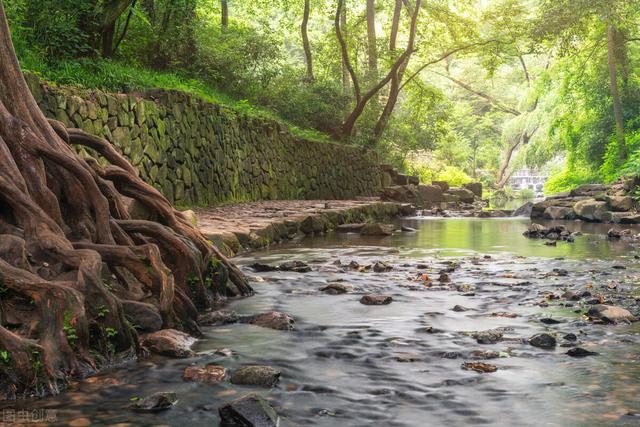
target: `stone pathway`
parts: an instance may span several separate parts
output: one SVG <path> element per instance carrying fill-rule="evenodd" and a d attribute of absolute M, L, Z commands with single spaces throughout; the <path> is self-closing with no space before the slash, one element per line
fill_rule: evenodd
<path fill-rule="evenodd" d="M 213 243 L 222 248 L 231 256 L 245 249 L 253 249 L 267 246 L 272 243 L 290 239 L 301 233 L 308 234 L 327 232 L 339 224 L 389 220 L 398 216 L 412 213 L 412 208 L 407 204 L 392 202 L 382 202 L 377 198 L 363 198 L 356 200 L 296 200 L 266 201 L 234 204 L 217 207 L 197 209 L 195 211 L 200 229 Z"/>

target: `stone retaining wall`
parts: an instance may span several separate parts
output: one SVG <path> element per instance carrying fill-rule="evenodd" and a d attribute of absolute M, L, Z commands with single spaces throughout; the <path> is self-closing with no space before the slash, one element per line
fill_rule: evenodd
<path fill-rule="evenodd" d="M 195 205 L 204 206 L 230 202 L 283 199 L 343 199 L 379 194 L 384 176 L 375 153 L 364 153 L 361 149 L 328 143 L 317 143 L 295 137 L 275 121 L 251 117 L 199 99 L 178 91 L 153 90 L 129 95 L 46 86 L 40 83 L 36 77 L 27 75 L 28 83 L 39 105 L 47 116 L 110 140 L 140 171 L 141 177 L 164 193 L 173 203 L 185 206 Z"/>

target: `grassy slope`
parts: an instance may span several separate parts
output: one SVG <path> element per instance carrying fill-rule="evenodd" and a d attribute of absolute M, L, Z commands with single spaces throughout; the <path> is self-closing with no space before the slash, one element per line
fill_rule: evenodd
<path fill-rule="evenodd" d="M 186 78 L 174 73 L 157 71 L 133 66 L 116 61 L 96 60 L 66 61 L 50 65 L 44 63 L 37 58 L 26 55 L 21 55 L 21 64 L 24 71 L 28 71 L 53 84 L 74 86 L 90 89 L 100 89 L 111 92 L 126 92 L 154 88 L 179 90 L 212 103 L 220 105 L 251 116 L 260 117 L 276 121 L 282 124 L 293 134 L 304 139 L 321 142 L 330 142 L 329 136 L 312 129 L 303 129 L 281 118 L 274 111 L 254 105 L 245 100 L 236 100 L 226 95 L 215 88 L 199 80 Z"/>

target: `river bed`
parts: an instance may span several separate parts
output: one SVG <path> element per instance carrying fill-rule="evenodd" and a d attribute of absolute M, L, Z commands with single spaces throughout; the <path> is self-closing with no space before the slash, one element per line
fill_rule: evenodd
<path fill-rule="evenodd" d="M 149 359 L 112 370 L 78 384 L 59 396 L 1 405 L 5 408 L 55 410 L 57 425 L 218 426 L 217 407 L 248 392 L 261 392 L 281 414 L 281 426 L 376 426 L 405 427 L 477 425 L 504 426 L 571 426 L 640 425 L 640 324 L 622 325 L 591 324 L 583 316 L 589 298 L 568 302 L 558 297 L 567 289 L 605 295 L 608 300 L 632 309 L 640 274 L 635 245 L 626 241 L 608 241 L 604 236 L 609 226 L 581 223 L 566 223 L 569 229 L 585 233 L 573 243 L 558 242 L 556 248 L 522 236 L 530 221 L 522 219 L 448 219 L 408 218 L 400 223 L 418 230 L 389 237 L 365 237 L 355 234 L 338 234 L 304 239 L 238 257 L 234 260 L 253 278 L 257 296 L 231 302 L 227 308 L 246 315 L 274 310 L 288 313 L 296 319 L 296 329 L 289 333 L 243 324 L 204 328 L 205 338 L 197 343 L 198 358 L 185 360 Z M 232 370 L 244 364 L 266 364 L 283 371 L 279 384 L 270 390 L 241 387 L 225 382 L 215 386 L 182 381 L 183 368 L 195 364 L 216 363 Z M 139 414 L 126 409 L 131 399 L 158 391 L 174 391 L 180 400 L 174 409 L 156 414 Z M 281 272 L 255 273 L 248 266 L 254 262 L 276 264 L 293 259 L 307 262 L 313 269 L 307 273 Z M 558 336 L 558 346 L 551 351 L 531 346 L 525 339 L 543 331 Z M 360 272 L 344 267 L 352 261 L 365 266 L 381 260 L 394 267 L 389 273 Z M 494 344 L 480 344 L 468 333 L 500 328 L 505 338 Z M 353 285 L 356 292 L 342 295 L 326 295 L 318 289 L 336 280 Z M 561 337 L 575 333 L 580 347 L 599 354 L 576 359 L 566 354 L 571 343 Z M 392 295 L 393 303 L 383 306 L 364 306 L 358 300 L 365 293 Z M 463 363 L 481 361 L 497 366 L 496 373 L 479 373 L 461 368 Z M 451 267 L 449 284 L 438 282 L 439 271 Z M 231 349 L 232 357 L 216 353 L 216 349 Z M 539 320 L 551 318 L 560 323 L 549 325 Z M 484 360 L 489 353 L 499 357 Z"/>

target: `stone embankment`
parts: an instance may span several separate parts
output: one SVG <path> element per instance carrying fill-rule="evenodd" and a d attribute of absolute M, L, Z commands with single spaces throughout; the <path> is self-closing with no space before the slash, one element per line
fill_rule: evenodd
<path fill-rule="evenodd" d="M 638 210 L 638 204 L 631 194 L 637 186 L 637 179 L 625 179 L 611 185 L 597 184 L 589 184 L 580 186 L 569 192 L 550 197 L 531 206 L 531 219 L 560 220 L 579 220 L 591 222 L 633 224 L 640 224 L 640 214 Z"/>
<path fill-rule="evenodd" d="M 201 206 L 262 200 L 303 199 L 345 199 L 377 195 L 383 186 L 383 173 L 379 165 L 380 159 L 376 153 L 337 143 L 310 141 L 296 136 L 276 121 L 247 115 L 175 90 L 152 89 L 143 92 L 120 94 L 69 87 L 49 86 L 32 75 L 27 75 L 29 86 L 40 107 L 47 117 L 61 121 L 68 127 L 77 128 L 110 141 L 139 171 L 141 178 L 162 192 L 172 203 L 182 206 Z"/>
<path fill-rule="evenodd" d="M 348 230 L 343 227 L 344 231 L 361 231 L 356 225 L 377 222 L 387 222 L 399 216 L 412 214 L 415 210 L 408 204 L 393 202 L 383 202 L 375 198 L 368 198 L 357 200 L 280 201 L 268 201 L 229 205 L 218 207 L 199 209 L 195 211 L 199 228 L 211 241 L 231 256 L 245 249 L 255 249 L 291 239 L 301 235 L 320 234 L 335 229 L 344 224 L 353 224 Z M 385 227 L 380 227 L 379 235 L 389 234 Z"/>

